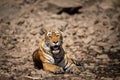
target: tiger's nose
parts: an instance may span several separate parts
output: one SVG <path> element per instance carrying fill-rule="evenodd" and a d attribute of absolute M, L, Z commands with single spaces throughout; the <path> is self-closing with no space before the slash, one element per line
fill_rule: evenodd
<path fill-rule="evenodd" d="M 57 44 L 59 42 L 57 41 L 53 41 L 53 43 Z"/>

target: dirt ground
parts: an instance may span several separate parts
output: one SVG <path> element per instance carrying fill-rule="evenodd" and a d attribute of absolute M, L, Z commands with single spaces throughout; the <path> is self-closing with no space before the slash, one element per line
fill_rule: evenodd
<path fill-rule="evenodd" d="M 118 0 L 0 0 L 0 80 L 120 80 L 120 5 Z M 76 59 L 81 60 L 81 62 L 85 68 L 85 70 L 78 75 L 72 74 L 57 74 L 57 75 L 41 70 L 35 69 L 33 65 L 32 57 L 32 53 L 38 48 L 39 42 L 43 35 L 43 31 L 40 29 L 44 27 L 46 28 L 49 27 L 53 28 L 57 27 L 63 31 L 64 41 L 63 46 L 65 50 L 71 57 Z"/>

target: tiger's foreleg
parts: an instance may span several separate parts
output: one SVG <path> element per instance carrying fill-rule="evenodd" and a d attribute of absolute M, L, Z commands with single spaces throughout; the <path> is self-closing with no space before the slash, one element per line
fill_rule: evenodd
<path fill-rule="evenodd" d="M 55 73 L 63 73 L 64 72 L 63 68 L 49 63 L 43 63 L 43 69 L 50 72 Z"/>
<path fill-rule="evenodd" d="M 81 62 L 77 60 L 73 59 L 71 59 L 74 64 L 78 66 L 81 66 Z"/>
<path fill-rule="evenodd" d="M 77 65 L 80 70 L 83 71 L 85 70 L 84 66 L 82 62 L 74 59 L 71 59 L 74 64 Z"/>
<path fill-rule="evenodd" d="M 65 68 L 64 66 L 65 71 L 69 73 L 69 72 L 72 73 L 79 74 L 81 72 L 77 65 L 74 63 L 72 59 L 67 56 L 65 56 L 66 63 Z"/>

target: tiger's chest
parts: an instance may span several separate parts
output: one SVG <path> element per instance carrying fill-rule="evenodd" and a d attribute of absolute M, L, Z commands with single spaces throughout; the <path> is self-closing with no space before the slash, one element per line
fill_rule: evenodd
<path fill-rule="evenodd" d="M 52 56 L 48 54 L 45 54 L 45 57 L 47 61 L 46 62 L 57 65 L 57 66 L 64 67 L 65 63 L 64 54 L 63 53 L 60 53 L 56 54 Z"/>
<path fill-rule="evenodd" d="M 64 58 L 64 55 L 60 53 L 59 54 L 53 55 L 54 60 L 56 65 L 60 63 Z"/>
<path fill-rule="evenodd" d="M 59 52 L 55 54 L 54 54 L 50 52 L 50 48 L 43 44 L 43 50 L 44 48 L 43 53 L 46 60 L 44 61 L 46 62 L 57 65 L 63 67 L 65 63 L 64 56 L 64 51 L 62 47 Z M 49 55 L 52 54 L 54 55 Z"/>
<path fill-rule="evenodd" d="M 61 53 L 54 55 L 53 56 L 55 63 L 55 65 L 57 65 L 61 67 L 63 67 L 65 64 L 64 53 L 62 51 Z"/>

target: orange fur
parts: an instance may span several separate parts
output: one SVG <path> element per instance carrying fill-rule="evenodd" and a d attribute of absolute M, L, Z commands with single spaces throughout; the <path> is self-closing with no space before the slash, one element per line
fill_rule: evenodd
<path fill-rule="evenodd" d="M 62 42 L 63 37 L 60 31 L 56 30 L 53 30 L 49 31 L 45 31 L 45 36 L 44 40 L 40 43 L 39 49 L 38 49 L 33 53 L 32 58 L 33 56 L 34 66 L 40 69 L 43 69 L 50 72 L 57 73 L 69 72 L 78 74 L 79 72 L 80 74 L 80 71 L 77 65 L 79 62 L 68 57 L 63 48 L 62 47 Z"/>

